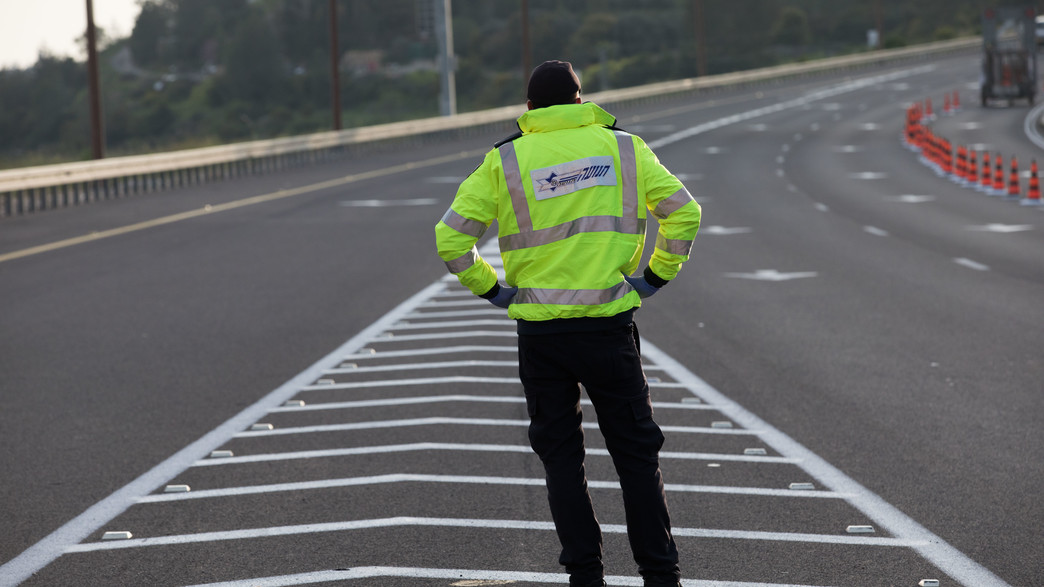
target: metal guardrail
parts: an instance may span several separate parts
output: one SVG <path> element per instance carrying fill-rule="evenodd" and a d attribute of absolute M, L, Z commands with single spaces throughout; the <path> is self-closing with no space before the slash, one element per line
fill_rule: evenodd
<path fill-rule="evenodd" d="M 522 113 L 519 105 L 443 117 L 415 120 L 306 135 L 248 142 L 171 152 L 5 170 L 0 171 L 0 218 L 142 193 L 146 193 L 235 177 L 283 170 L 289 167 L 328 159 L 356 146 L 393 140 L 464 132 L 511 124 Z M 731 73 L 657 83 L 617 90 L 585 94 L 585 98 L 603 105 L 632 103 L 682 94 L 841 70 L 893 63 L 980 47 L 981 38 L 959 39 L 906 48 L 877 51 Z"/>

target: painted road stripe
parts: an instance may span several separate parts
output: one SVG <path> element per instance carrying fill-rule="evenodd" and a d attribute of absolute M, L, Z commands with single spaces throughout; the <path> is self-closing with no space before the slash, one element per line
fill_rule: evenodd
<path fill-rule="evenodd" d="M 65 552 L 74 553 L 225 541 L 379 528 L 418 527 L 469 528 L 555 531 L 553 522 L 541 521 L 477 519 L 410 517 L 392 517 L 379 519 L 296 525 L 198 533 L 113 541 L 83 543 L 69 547 Z M 874 546 L 914 547 L 921 546 L 921 542 L 896 538 L 844 535 L 729 530 L 673 527 L 672 534 L 676 537 L 684 537 L 789 542 Z M 602 533 L 626 534 L 626 526 L 618 524 L 601 524 Z"/>
<path fill-rule="evenodd" d="M 216 459 L 212 458 L 202 459 L 194 463 L 193 467 L 205 467 L 318 458 L 328 458 L 405 452 L 442 450 L 446 451 L 520 453 L 535 457 L 530 446 L 525 445 L 474 444 L 421 442 L 404 444 L 315 450 L 235 456 Z M 660 459 L 703 460 L 719 462 L 771 463 L 778 464 L 797 464 L 800 460 L 786 457 L 714 453 L 669 452 L 665 451 L 660 453 Z M 606 449 L 596 448 L 586 448 L 586 455 L 605 457 L 610 456 Z"/>
<path fill-rule="evenodd" d="M 988 271 L 990 266 L 965 258 L 956 258 L 952 260 L 958 264 L 963 266 L 969 268 L 979 271 Z"/>
<path fill-rule="evenodd" d="M 430 483 L 545 487 L 545 478 L 529 478 L 398 473 L 370 476 L 319 480 L 199 490 L 154 494 L 142 497 L 137 503 L 152 503 L 284 492 L 399 483 Z M 686 484 L 664 484 L 667 491 L 681 493 L 705 493 L 805 498 L 843 498 L 848 496 L 829 491 L 729 486 L 713 486 Z M 588 481 L 588 487 L 598 489 L 620 490 L 620 483 L 615 481 Z"/>
<path fill-rule="evenodd" d="M 305 391 L 351 389 L 378 387 L 387 387 L 421 385 L 472 383 L 496 383 L 509 384 L 517 386 L 521 385 L 517 377 L 489 377 L 467 376 L 445 376 L 443 377 L 419 378 L 388 380 L 383 380 L 364 382 L 356 382 L 325 384 L 313 384 L 302 386 L 300 390 Z"/>
<path fill-rule="evenodd" d="M 364 353 L 358 353 L 344 357 L 344 360 L 363 360 L 379 358 L 396 358 L 443 354 L 486 352 L 505 352 L 517 354 L 517 347 L 513 346 L 464 345 L 446 347 L 409 349 L 405 350 Z"/>
<path fill-rule="evenodd" d="M 406 419 L 358 422 L 279 428 L 268 430 L 238 432 L 234 437 L 244 438 L 345 431 L 366 430 L 421 426 L 483 426 L 506 427 L 529 427 L 529 419 L 454 418 L 456 417 L 429 417 Z M 709 427 L 671 426 L 660 425 L 661 430 L 665 432 L 725 435 L 758 435 L 759 431 L 742 429 Z M 598 430 L 597 422 L 584 422 L 582 428 Z"/>
<path fill-rule="evenodd" d="M 473 330 L 469 331 L 463 331 L 436 333 L 414 334 L 407 335 L 387 333 L 387 335 L 376 337 L 370 341 L 374 343 L 401 342 L 407 341 L 438 340 L 454 338 L 465 338 L 472 340 L 476 338 L 491 337 L 517 338 L 517 333 L 514 331 L 506 331 Z"/>
<path fill-rule="evenodd" d="M 272 409 L 271 412 L 299 412 L 396 406 L 453 402 L 502 403 L 525 404 L 525 398 L 516 396 L 482 396 L 458 394 L 453 395 L 417 396 L 402 398 L 375 399 L 338 402 L 308 403 L 302 406 L 282 406 Z M 655 401 L 651 403 L 655 409 L 701 410 L 716 410 L 713 405 L 701 403 L 686 403 L 660 402 Z M 587 407 L 594 407 L 590 400 L 582 399 L 581 405 Z"/>
<path fill-rule="evenodd" d="M 389 387 L 423 385 L 474 383 L 521 385 L 517 377 L 448 376 L 440 377 L 416 378 L 336 383 L 313 383 L 301 387 L 301 391 L 317 391 Z M 684 388 L 685 384 L 674 382 L 659 382 L 649 381 L 650 388 Z M 329 370 L 324 370 L 320 375 L 325 373 Z M 317 376 L 316 381 L 321 378 Z"/>
<path fill-rule="evenodd" d="M 474 326 L 503 326 L 515 330 L 517 327 L 516 321 L 504 318 L 499 320 L 491 319 L 463 320 L 457 321 L 435 322 L 423 323 L 401 322 L 388 327 L 391 331 L 402 330 L 439 328 L 450 328 Z"/>
<path fill-rule="evenodd" d="M 470 581 L 477 585 L 487 584 L 546 583 L 563 585 L 568 582 L 568 575 L 556 573 L 522 572 L 491 570 L 414 568 L 409 567 L 354 567 L 347 569 L 313 572 L 215 583 L 199 584 L 189 587 L 291 587 L 329 582 L 387 577 L 418 579 L 436 579 L 450 581 Z M 681 579 L 683 587 L 818 587 L 806 584 L 798 585 L 792 584 Z M 605 576 L 606 585 L 617 587 L 641 587 L 643 583 L 641 578 L 625 576 Z"/>
<path fill-rule="evenodd" d="M 488 366 L 493 367 L 518 367 L 518 361 L 493 361 L 471 360 L 438 362 L 393 364 L 385 365 L 326 369 L 323 374 L 340 374 L 363 373 L 408 370 L 435 369 Z"/>
<path fill-rule="evenodd" d="M 404 319 L 429 318 L 449 318 L 470 317 L 478 315 L 489 315 L 504 316 L 504 310 L 493 307 L 489 302 L 484 302 L 489 309 L 473 310 L 468 310 L 446 311 L 445 312 L 435 311 L 416 312 L 406 315 Z M 510 322 L 514 325 L 514 320 Z"/>

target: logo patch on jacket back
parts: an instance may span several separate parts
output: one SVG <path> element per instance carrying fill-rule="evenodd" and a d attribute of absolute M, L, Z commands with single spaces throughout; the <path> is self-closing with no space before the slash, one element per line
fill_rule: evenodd
<path fill-rule="evenodd" d="M 543 200 L 572 193 L 587 188 L 597 186 L 615 186 L 617 183 L 613 156 L 597 156 L 577 160 L 549 167 L 531 171 L 533 192 L 537 200 Z"/>

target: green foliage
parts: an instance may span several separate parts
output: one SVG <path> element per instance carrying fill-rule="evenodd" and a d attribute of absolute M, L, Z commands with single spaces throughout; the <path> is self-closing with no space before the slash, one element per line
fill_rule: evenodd
<path fill-rule="evenodd" d="M 140 0 L 141 10 L 129 38 L 113 40 L 100 52 L 107 152 L 113 156 L 314 132 L 329 129 L 332 122 L 328 0 Z M 532 66 L 548 59 L 571 60 L 589 92 L 697 75 L 697 48 L 705 47 L 708 73 L 720 73 L 866 49 L 866 30 L 877 27 L 873 1 L 797 0 L 770 3 L 765 0 L 529 0 L 529 55 Z M 439 84 L 430 0 L 336 0 L 342 119 L 347 128 L 438 115 Z M 33 68 L 0 72 L 0 168 L 89 157 L 89 130 L 85 66 L 73 60 L 42 55 Z M 452 0 L 458 110 L 469 111 L 521 103 L 525 100 L 520 1 Z M 884 46 L 899 46 L 975 33 L 986 0 L 880 0 Z M 702 28 L 698 28 L 697 5 L 702 5 Z"/>

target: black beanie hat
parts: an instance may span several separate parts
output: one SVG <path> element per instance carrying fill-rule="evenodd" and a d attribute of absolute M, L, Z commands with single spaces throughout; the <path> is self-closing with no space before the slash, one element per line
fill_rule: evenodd
<path fill-rule="evenodd" d="M 539 108 L 561 104 L 570 104 L 574 102 L 577 92 L 581 90 L 580 82 L 570 63 L 564 61 L 552 60 L 542 63 L 533 70 L 528 83 L 527 98 L 533 102 L 533 108 Z"/>

